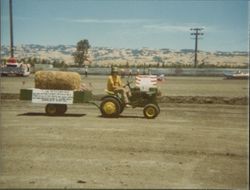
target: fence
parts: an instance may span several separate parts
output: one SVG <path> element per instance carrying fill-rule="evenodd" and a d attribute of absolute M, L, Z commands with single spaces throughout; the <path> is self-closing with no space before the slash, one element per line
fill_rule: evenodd
<path fill-rule="evenodd" d="M 145 69 L 141 69 L 139 70 L 140 74 L 146 74 L 150 73 L 155 75 L 159 75 L 163 74 L 166 76 L 223 76 L 225 72 L 234 72 L 238 70 L 240 70 L 244 72 L 248 72 L 248 69 L 239 69 L 233 68 L 235 69 L 214 68 L 199 68 L 195 69 L 187 68 L 153 68 L 147 69 L 149 68 Z M 109 68 L 88 68 L 88 74 L 97 75 L 109 75 L 111 69 Z M 73 71 L 77 72 L 81 74 L 84 74 L 84 68 L 67 68 L 67 71 Z M 136 74 L 137 73 L 137 69 L 133 68 L 132 70 L 132 74 Z M 125 74 L 126 72 L 128 75 L 129 72 L 125 70 Z"/>

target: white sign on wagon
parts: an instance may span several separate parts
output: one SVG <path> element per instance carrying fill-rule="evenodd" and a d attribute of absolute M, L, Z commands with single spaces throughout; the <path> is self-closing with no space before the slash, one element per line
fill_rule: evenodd
<path fill-rule="evenodd" d="M 56 90 L 38 89 L 33 89 L 32 94 L 32 103 L 46 103 L 63 104 L 73 104 L 73 91 L 67 90 Z"/>

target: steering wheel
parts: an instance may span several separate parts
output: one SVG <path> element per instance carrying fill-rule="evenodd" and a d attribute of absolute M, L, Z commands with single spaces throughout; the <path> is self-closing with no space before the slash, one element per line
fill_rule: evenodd
<path fill-rule="evenodd" d="M 133 81 L 131 81 L 127 80 L 126 85 L 124 85 L 124 87 L 127 86 L 130 88 L 132 87 L 129 85 L 133 83 Z"/>

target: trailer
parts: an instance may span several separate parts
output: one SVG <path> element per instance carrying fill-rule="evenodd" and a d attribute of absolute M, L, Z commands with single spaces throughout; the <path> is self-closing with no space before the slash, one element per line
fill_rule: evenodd
<path fill-rule="evenodd" d="M 46 114 L 52 116 L 65 114 L 67 110 L 67 105 L 71 104 L 80 103 L 90 103 L 96 105 L 97 107 L 99 106 L 92 101 L 93 97 L 93 96 L 92 92 L 87 90 L 85 91 L 62 90 L 41 89 L 34 88 L 30 88 L 28 89 L 21 89 L 20 91 L 20 95 L 19 99 L 25 101 L 31 101 L 32 103 L 45 104 L 45 110 Z"/>

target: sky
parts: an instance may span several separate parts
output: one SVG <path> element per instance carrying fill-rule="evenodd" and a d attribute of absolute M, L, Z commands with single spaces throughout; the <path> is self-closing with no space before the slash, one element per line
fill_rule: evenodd
<path fill-rule="evenodd" d="M 77 42 L 83 39 L 87 39 L 92 47 L 128 48 L 139 49 L 146 47 L 152 49 L 159 49 L 166 48 L 179 50 L 180 49 L 194 49 L 195 41 L 191 35 L 190 28 L 203 28 L 204 35 L 198 41 L 198 49 L 206 51 L 248 51 L 248 24 L 248 12 L 249 4 L 247 0 L 212 0 L 208 1 L 200 0 L 177 0 L 173 1 L 167 0 L 12 0 L 13 8 L 14 40 L 14 45 L 29 44 L 52 45 L 76 45 Z M 8 0 L 1 0 L 1 36 L 2 44 L 9 45 L 9 15 Z"/>

